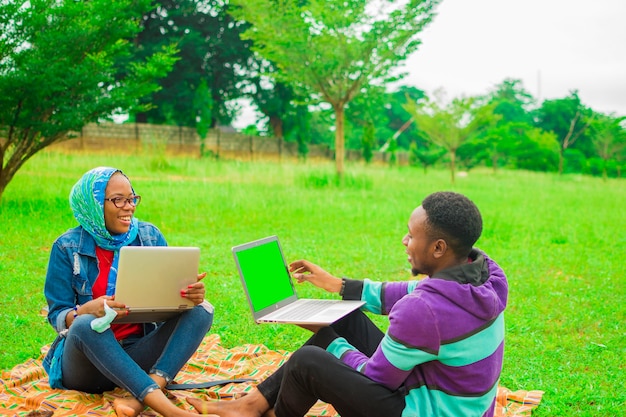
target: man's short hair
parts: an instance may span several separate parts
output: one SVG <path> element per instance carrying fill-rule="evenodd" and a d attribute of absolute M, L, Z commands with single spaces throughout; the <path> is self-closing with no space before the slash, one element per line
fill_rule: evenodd
<path fill-rule="evenodd" d="M 462 194 L 451 192 L 436 192 L 426 197 L 421 204 L 427 215 L 427 229 L 432 239 L 443 238 L 454 253 L 460 256 L 465 256 L 469 254 L 473 246 L 482 233 L 482 217 L 476 205 Z"/>

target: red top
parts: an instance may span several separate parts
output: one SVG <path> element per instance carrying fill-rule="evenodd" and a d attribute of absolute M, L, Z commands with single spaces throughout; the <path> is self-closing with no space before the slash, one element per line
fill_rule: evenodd
<path fill-rule="evenodd" d="M 97 298 L 106 294 L 106 289 L 110 270 L 115 252 L 96 247 L 96 254 L 99 266 L 99 274 L 92 288 L 93 298 Z M 143 332 L 143 327 L 141 324 L 131 323 L 123 323 L 121 324 L 111 324 L 111 328 L 117 340 L 122 340 L 132 335 L 141 335 Z"/>

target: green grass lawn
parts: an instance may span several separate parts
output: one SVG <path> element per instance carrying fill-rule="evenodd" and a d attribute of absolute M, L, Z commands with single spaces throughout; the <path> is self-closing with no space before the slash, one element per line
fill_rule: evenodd
<path fill-rule="evenodd" d="M 144 198 L 135 215 L 160 227 L 171 245 L 192 245 L 201 247 L 201 268 L 207 271 L 207 297 L 217 308 L 212 332 L 219 334 L 225 347 L 258 342 L 277 349 L 296 349 L 308 334 L 293 325 L 253 325 L 230 251 L 234 245 L 276 233 L 289 260 L 307 258 L 338 275 L 381 280 L 399 280 L 411 278 L 402 241 L 410 213 L 429 192 L 449 189 L 466 194 L 480 207 L 484 220 L 484 233 L 477 244 L 506 270 L 510 283 L 505 360 L 501 383 L 511 389 L 536 389 L 546 391 L 540 407 L 532 416 L 622 416 L 626 405 L 625 375 L 626 339 L 625 321 L 626 289 L 624 275 L 626 260 L 626 181 L 523 172 L 475 170 L 452 185 L 447 171 L 348 164 L 345 182 L 340 187 L 334 183 L 334 165 L 329 162 L 245 162 L 173 158 L 166 162 L 162 155 L 108 156 L 48 152 L 39 153 L 22 168 L 4 193 L 0 213 L 0 369 L 7 370 L 29 358 L 39 357 L 41 347 L 51 342 L 55 333 L 39 313 L 45 302 L 42 292 L 50 246 L 57 236 L 76 224 L 68 205 L 69 189 L 84 172 L 98 164 L 119 167 L 131 177 L 136 192 Z M 302 296 L 322 296 L 317 289 L 304 285 L 298 288 Z"/>

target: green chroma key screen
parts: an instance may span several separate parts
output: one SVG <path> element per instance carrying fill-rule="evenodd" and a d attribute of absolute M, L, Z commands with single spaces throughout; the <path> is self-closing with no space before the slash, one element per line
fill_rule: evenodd
<path fill-rule="evenodd" d="M 277 240 L 264 244 L 239 251 L 237 255 L 239 263 L 253 307 L 254 311 L 259 311 L 284 299 L 293 295 L 294 293 L 289 275 L 285 267 Z"/>

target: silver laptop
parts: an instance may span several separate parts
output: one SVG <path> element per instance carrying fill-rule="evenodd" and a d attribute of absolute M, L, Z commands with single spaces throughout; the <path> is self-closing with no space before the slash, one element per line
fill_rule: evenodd
<path fill-rule="evenodd" d="M 364 301 L 300 299 L 297 296 L 277 236 L 272 236 L 233 247 L 232 251 L 240 276 L 255 322 L 264 323 L 318 324 L 323 325 L 332 323 L 364 305 Z"/>
<path fill-rule="evenodd" d="M 126 304 L 131 311 L 127 316 L 119 315 L 113 323 L 135 323 L 164 321 L 194 306 L 193 302 L 181 296 L 179 292 L 190 284 L 197 282 L 199 263 L 200 249 L 196 247 L 144 246 L 125 246 L 120 249 L 115 296 L 115 300 Z"/>

